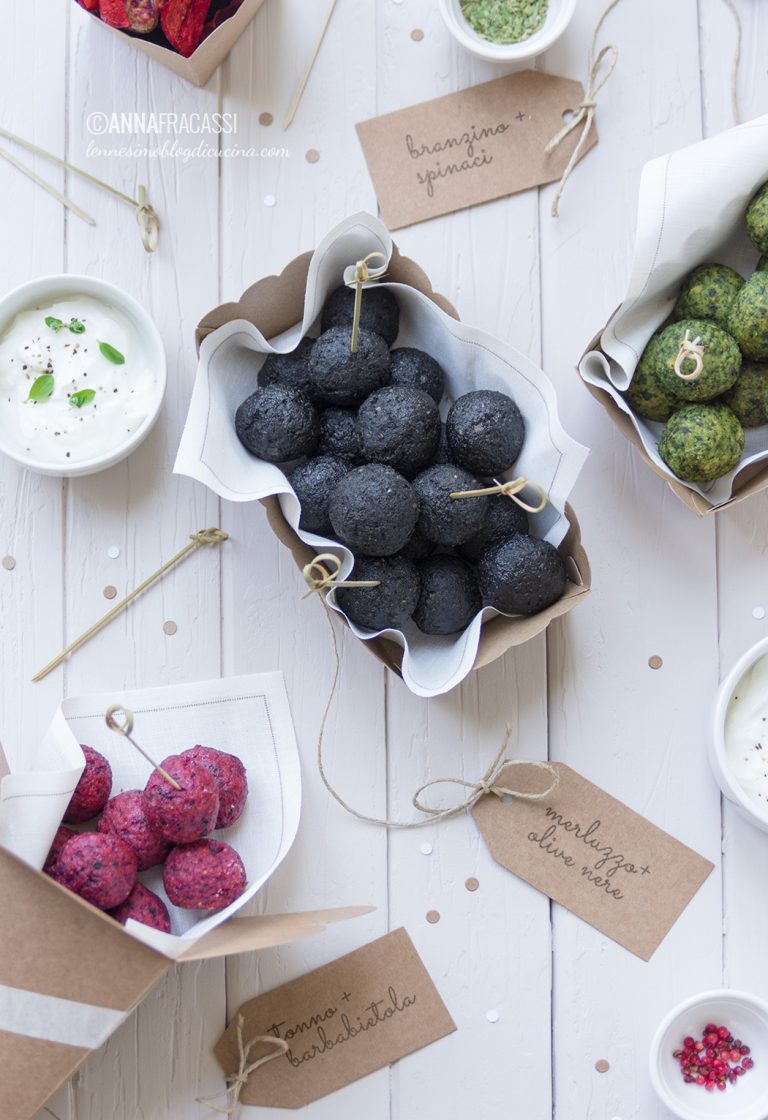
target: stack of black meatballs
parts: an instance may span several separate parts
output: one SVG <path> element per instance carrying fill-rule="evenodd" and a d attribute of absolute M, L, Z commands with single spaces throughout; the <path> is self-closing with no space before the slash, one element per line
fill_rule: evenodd
<path fill-rule="evenodd" d="M 247 451 L 266 461 L 294 466 L 289 478 L 301 507 L 300 529 L 344 543 L 356 557 L 351 580 L 378 581 L 378 586 L 338 588 L 337 603 L 352 622 L 367 630 L 401 629 L 409 618 L 427 635 L 449 635 L 464 629 L 485 604 L 511 616 L 536 613 L 561 597 L 567 584 L 563 559 L 552 545 L 529 534 L 526 513 L 506 495 L 453 498 L 450 494 L 481 489 L 516 463 L 525 437 L 525 424 L 516 403 L 504 393 L 487 390 L 473 391 L 454 400 L 442 424 L 439 409 L 446 381 L 441 366 L 429 354 L 411 347 L 391 348 L 399 332 L 399 309 L 393 294 L 383 286 L 363 289 L 358 348 L 351 351 L 354 291 L 342 286 L 331 293 L 322 311 L 320 337 L 304 339 L 292 354 L 269 356 L 261 369 L 260 387 L 237 408 L 236 433 Z"/>

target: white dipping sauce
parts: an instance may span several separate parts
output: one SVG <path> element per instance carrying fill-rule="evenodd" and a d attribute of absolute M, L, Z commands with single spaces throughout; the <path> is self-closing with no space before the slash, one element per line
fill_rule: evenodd
<path fill-rule="evenodd" d="M 100 300 L 86 297 L 65 299 L 21 312 L 0 340 L 0 425 L 17 445 L 37 459 L 53 463 L 83 463 L 123 445 L 149 414 L 156 394 L 156 380 L 147 367 L 144 347 L 131 321 L 121 311 Z M 45 400 L 29 400 L 30 390 L 39 377 L 53 375 L 53 391 Z M 126 359 L 122 365 L 111 361 L 100 351 L 99 343 L 106 343 Z M 93 398 L 77 408 L 70 397 L 84 390 L 94 390 Z M 84 333 L 73 333 L 68 326 L 73 319 L 84 325 Z M 56 331 L 44 322 L 49 317 L 63 321 L 63 326 Z"/>
<path fill-rule="evenodd" d="M 724 733 L 725 751 L 730 770 L 735 780 L 750 800 L 754 802 L 768 815 L 768 654 L 757 661 L 738 683 L 726 713 Z"/>

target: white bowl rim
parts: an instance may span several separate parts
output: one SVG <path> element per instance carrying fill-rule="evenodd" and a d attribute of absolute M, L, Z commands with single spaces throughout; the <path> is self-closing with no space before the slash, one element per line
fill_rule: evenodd
<path fill-rule="evenodd" d="M 671 1009 L 660 1022 L 652 1038 L 649 1053 L 649 1072 L 652 1085 L 660 1100 L 678 1116 L 682 1115 L 678 1110 L 679 1102 L 669 1094 L 662 1083 L 659 1073 L 659 1064 L 663 1037 L 674 1021 L 687 1011 L 697 1006 L 703 1006 L 710 1002 L 723 999 L 730 999 L 744 1003 L 759 1011 L 768 1026 L 768 1003 L 760 997 L 748 992 L 738 989 L 721 988 L 704 991 L 684 1000 Z M 764 1116 L 755 1114 L 754 1120 L 764 1120 Z M 688 1116 L 694 1115 L 689 1112 Z"/>
<path fill-rule="evenodd" d="M 454 9 L 453 0 L 439 0 L 439 6 L 445 24 L 458 43 L 472 53 L 489 61 L 499 63 L 524 61 L 545 52 L 564 33 L 575 11 L 576 0 L 560 0 L 560 5 L 549 28 L 545 26 L 527 38 L 517 43 L 499 44 L 483 38 L 473 31 L 462 17 L 457 17 Z"/>
<path fill-rule="evenodd" d="M 761 657 L 768 654 L 768 635 L 747 649 L 735 663 L 722 681 L 717 691 L 713 719 L 713 748 L 717 766 L 716 777 L 721 788 L 725 784 L 735 800 L 746 812 L 764 825 L 768 825 L 768 811 L 763 813 L 758 806 L 745 792 L 733 776 L 725 753 L 725 720 L 729 704 L 739 682 Z"/>
<path fill-rule="evenodd" d="M 91 289 L 90 294 L 111 297 L 111 302 L 129 312 L 146 331 L 152 363 L 157 365 L 156 373 L 155 398 L 147 414 L 129 439 L 101 455 L 70 464 L 55 464 L 18 450 L 6 442 L 0 428 L 0 452 L 27 469 L 53 477 L 75 477 L 107 469 L 123 460 L 135 450 L 148 434 L 158 417 L 165 395 L 167 380 L 167 361 L 160 331 L 149 313 L 138 300 L 116 284 L 101 278 L 77 273 L 54 273 L 35 278 L 13 288 L 0 296 L 0 337 L 11 320 L 5 318 L 5 307 L 11 301 L 17 301 L 25 296 L 39 298 L 39 294 L 49 293 L 53 295 L 58 287 L 84 286 Z"/>

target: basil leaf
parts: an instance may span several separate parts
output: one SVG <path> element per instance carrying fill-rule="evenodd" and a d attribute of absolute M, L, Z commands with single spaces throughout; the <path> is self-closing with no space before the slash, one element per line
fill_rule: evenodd
<path fill-rule="evenodd" d="M 108 343 L 100 341 L 98 343 L 100 351 L 105 358 L 114 364 L 121 365 L 125 363 L 125 357 L 115 348 Z"/>
<path fill-rule="evenodd" d="M 69 398 L 69 404 L 74 407 L 79 408 L 93 400 L 96 394 L 95 390 L 91 389 L 85 389 L 73 393 Z"/>
<path fill-rule="evenodd" d="M 54 390 L 54 376 L 50 374 L 45 374 L 38 377 L 33 383 L 30 389 L 28 400 L 33 401 L 41 401 L 45 400 L 51 396 Z"/>
<path fill-rule="evenodd" d="M 69 324 L 69 329 L 71 333 L 78 334 L 83 334 L 86 330 L 85 325 L 79 320 L 75 318 L 72 318 Z"/>
<path fill-rule="evenodd" d="M 64 325 L 63 321 L 53 316 L 47 316 L 44 321 L 47 326 L 57 333 Z"/>

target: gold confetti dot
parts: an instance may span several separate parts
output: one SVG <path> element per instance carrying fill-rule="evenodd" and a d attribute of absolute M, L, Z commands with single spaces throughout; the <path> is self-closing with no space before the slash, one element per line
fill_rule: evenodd
<path fill-rule="evenodd" d="M 438 911 L 434 910 L 429 910 L 426 915 L 426 919 L 428 923 L 433 924 L 437 924 L 440 920 L 440 915 Z"/>
<path fill-rule="evenodd" d="M 661 657 L 657 655 L 652 655 L 648 660 L 648 664 L 651 669 L 656 670 L 660 669 L 663 665 L 663 661 Z"/>
<path fill-rule="evenodd" d="M 421 28 L 416 28 L 411 31 L 411 39 L 416 42 L 421 42 L 424 38 L 424 32 Z"/>
<path fill-rule="evenodd" d="M 309 149 L 306 153 L 305 157 L 307 162 L 311 164 L 314 164 L 318 162 L 320 158 L 320 152 L 316 149 Z"/>
<path fill-rule="evenodd" d="M 111 600 L 117 597 L 117 589 L 111 585 L 106 585 L 103 590 L 103 594 L 105 598 Z"/>
<path fill-rule="evenodd" d="M 477 891 L 479 887 L 479 883 L 478 879 L 474 877 L 469 877 L 465 882 L 465 887 L 468 891 L 473 892 Z"/>
<path fill-rule="evenodd" d="M 2 560 L 2 565 L 4 569 L 8 571 L 12 571 L 16 567 L 16 562 L 15 558 L 7 554 Z"/>
<path fill-rule="evenodd" d="M 595 1068 L 597 1072 L 602 1073 L 607 1072 L 610 1068 L 609 1062 L 605 1059 L 601 1059 L 595 1062 Z"/>
<path fill-rule="evenodd" d="M 262 112 L 258 118 L 259 124 L 266 127 L 271 125 L 274 119 L 272 114 L 268 112 Z"/>
<path fill-rule="evenodd" d="M 166 635 L 171 636 L 175 635 L 178 629 L 177 624 L 171 620 L 166 620 L 163 625 L 163 630 Z"/>

